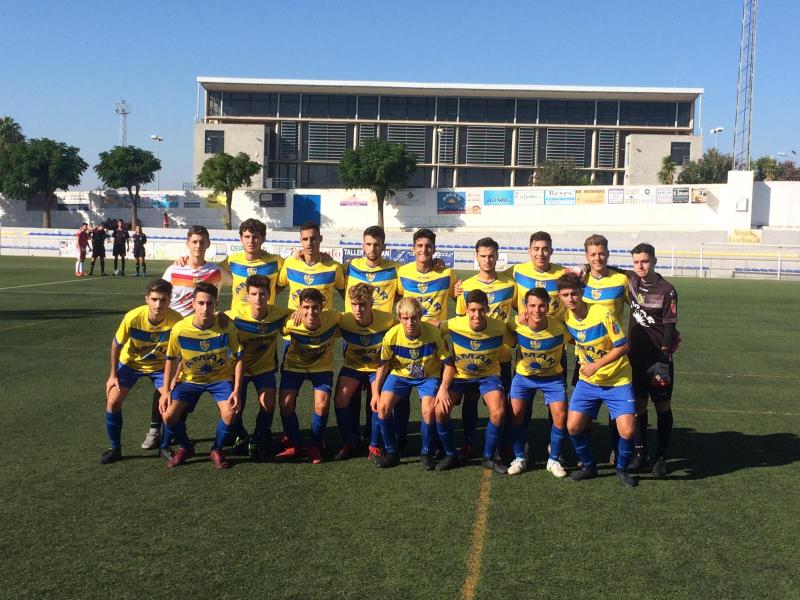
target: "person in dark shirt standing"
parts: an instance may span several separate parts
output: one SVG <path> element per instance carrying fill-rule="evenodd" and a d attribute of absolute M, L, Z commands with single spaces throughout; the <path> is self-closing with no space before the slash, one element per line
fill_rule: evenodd
<path fill-rule="evenodd" d="M 646 243 L 641 243 L 632 249 L 633 271 L 627 271 L 630 307 L 629 338 L 631 344 L 629 358 L 632 366 L 634 394 L 636 400 L 637 420 L 635 455 L 630 466 L 631 470 L 649 467 L 649 457 L 646 444 L 648 421 L 647 407 L 649 398 L 653 401 L 657 414 L 657 449 L 652 471 L 655 476 L 664 477 L 667 473 L 666 456 L 673 426 L 671 403 L 674 378 L 673 354 L 677 349 L 680 338 L 677 328 L 677 292 L 671 284 L 655 271 L 657 261 L 654 247 Z"/>
<path fill-rule="evenodd" d="M 130 235 L 125 226 L 124 222 L 121 220 L 117 222 L 117 227 L 112 234 L 113 238 L 114 276 L 125 276 L 125 258 L 129 247 Z M 118 267 L 118 259 L 121 259 L 121 271 Z"/>
<path fill-rule="evenodd" d="M 92 252 L 92 257 L 89 276 L 92 276 L 97 259 L 99 258 L 100 264 L 101 276 L 106 276 L 105 269 L 105 241 L 108 236 L 104 223 L 98 223 L 91 232 Z"/>
<path fill-rule="evenodd" d="M 136 265 L 136 277 L 140 277 L 140 267 L 142 271 L 142 276 L 147 277 L 145 257 L 145 245 L 147 241 L 147 237 L 143 232 L 141 225 L 137 225 L 134 233 L 132 237 L 133 243 L 133 254 Z"/>

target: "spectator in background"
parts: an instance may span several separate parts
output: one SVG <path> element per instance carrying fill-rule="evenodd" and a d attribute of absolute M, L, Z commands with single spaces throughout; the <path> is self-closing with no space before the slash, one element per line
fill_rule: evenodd
<path fill-rule="evenodd" d="M 147 276 L 146 270 L 145 253 L 145 245 L 147 241 L 147 237 L 143 232 L 141 225 L 138 224 L 132 237 L 133 243 L 133 254 L 136 266 L 136 272 L 135 277 L 140 277 L 140 267 L 142 271 L 142 276 Z"/>
<path fill-rule="evenodd" d="M 169 228 L 170 226 L 170 220 L 167 212 L 163 212 L 163 228 Z"/>
<path fill-rule="evenodd" d="M 89 239 L 89 229 L 87 223 L 82 223 L 79 229 L 76 233 L 76 248 L 77 254 L 76 258 L 75 273 L 76 277 L 80 277 L 84 276 L 83 265 L 86 255 Z"/>
<path fill-rule="evenodd" d="M 130 239 L 130 235 L 123 221 L 119 220 L 116 225 L 116 228 L 112 234 L 113 240 L 114 276 L 125 276 L 125 258 L 129 247 Z M 118 259 L 121 259 L 121 268 L 118 268 Z"/>

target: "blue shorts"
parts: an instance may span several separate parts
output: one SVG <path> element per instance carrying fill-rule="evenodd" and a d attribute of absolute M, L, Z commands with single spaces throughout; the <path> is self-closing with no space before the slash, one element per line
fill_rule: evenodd
<path fill-rule="evenodd" d="M 504 385 L 503 387 L 500 376 L 494 375 L 479 378 L 469 379 L 454 379 L 450 387 L 450 391 L 463 395 L 472 390 L 478 393 L 480 397 L 493 391 L 498 391 L 505 393 Z"/>
<path fill-rule="evenodd" d="M 299 391 L 306 380 L 311 382 L 314 390 L 319 390 L 331 394 L 333 387 L 333 371 L 307 373 L 295 372 L 293 371 L 281 370 L 281 390 L 292 390 Z"/>
<path fill-rule="evenodd" d="M 608 408 L 611 418 L 615 419 L 619 416 L 627 414 L 636 414 L 636 408 L 633 390 L 631 383 L 618 386 L 600 386 L 589 383 L 583 380 L 579 380 L 572 393 L 569 403 L 569 411 L 577 412 L 588 415 L 593 419 L 597 417 L 601 404 L 605 403 Z"/>
<path fill-rule="evenodd" d="M 409 397 L 412 388 L 417 387 L 419 398 L 428 397 L 435 397 L 440 383 L 439 379 L 435 377 L 421 378 L 408 378 L 390 374 L 386 379 L 381 390 L 390 392 L 402 398 Z"/>
<path fill-rule="evenodd" d="M 557 402 L 567 402 L 566 387 L 562 375 L 547 377 L 526 376 L 516 373 L 512 382 L 510 394 L 510 399 L 515 400 L 521 400 L 527 402 L 532 402 L 538 390 L 541 390 L 544 398 L 545 405 Z"/>
<path fill-rule="evenodd" d="M 372 371 L 360 371 L 347 367 L 341 367 L 337 378 L 347 377 L 358 381 L 362 387 L 369 391 L 373 382 L 375 381 L 376 372 Z"/>
<path fill-rule="evenodd" d="M 228 399 L 233 390 L 232 382 L 226 380 L 208 384 L 193 383 L 187 382 L 178 382 L 172 391 L 171 395 L 172 401 L 180 401 L 190 405 L 194 409 L 201 395 L 205 392 L 210 393 L 214 401 L 218 403 Z"/>
<path fill-rule="evenodd" d="M 146 373 L 136 370 L 119 362 L 116 373 L 119 380 L 119 387 L 129 389 L 133 388 L 138 378 L 146 376 L 150 378 L 156 388 L 159 389 L 163 386 L 163 380 L 164 370 L 150 373 Z"/>
<path fill-rule="evenodd" d="M 275 390 L 277 386 L 276 383 L 276 370 L 272 370 L 253 376 L 244 376 L 241 383 L 241 389 L 245 390 L 251 381 L 259 394 L 262 390 L 269 389 Z"/>

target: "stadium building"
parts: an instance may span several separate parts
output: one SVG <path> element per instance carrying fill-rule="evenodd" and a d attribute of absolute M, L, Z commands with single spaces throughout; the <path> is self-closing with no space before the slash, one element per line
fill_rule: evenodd
<path fill-rule="evenodd" d="M 195 178 L 207 157 L 223 151 L 232 154 L 244 151 L 263 167 L 263 180 L 254 179 L 253 188 L 340 188 L 337 165 L 345 150 L 373 137 L 401 143 L 417 154 L 419 167 L 408 187 L 438 188 L 530 185 L 537 167 L 550 160 L 573 160 L 576 166 L 589 175 L 592 183 L 610 185 L 654 183 L 662 158 L 669 154 L 678 165 L 700 157 L 702 148 L 701 109 L 702 88 L 663 88 L 327 81 L 198 77 L 193 166 Z"/>

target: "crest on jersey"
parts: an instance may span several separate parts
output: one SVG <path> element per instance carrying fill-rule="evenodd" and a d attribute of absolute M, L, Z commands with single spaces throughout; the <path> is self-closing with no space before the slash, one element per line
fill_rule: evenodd
<path fill-rule="evenodd" d="M 418 348 L 410 348 L 409 350 L 409 354 L 411 358 L 415 360 L 419 358 L 420 352 Z"/>
<path fill-rule="evenodd" d="M 428 285 L 427 283 L 418 283 L 418 291 L 423 294 L 427 291 Z"/>
<path fill-rule="evenodd" d="M 369 346 L 370 344 L 370 337 L 366 335 L 361 335 L 360 338 L 361 344 L 364 346 Z"/>
<path fill-rule="evenodd" d="M 151 333 L 151 339 L 153 342 L 157 342 L 160 340 L 161 334 L 160 332 L 155 332 Z"/>
<path fill-rule="evenodd" d="M 268 324 L 266 323 L 259 323 L 258 325 L 258 329 L 260 333 L 266 333 L 268 330 Z"/>
<path fill-rule="evenodd" d="M 540 288 L 545 288 L 546 286 L 545 282 L 543 281 L 538 281 L 538 279 L 535 283 L 535 287 Z"/>
<path fill-rule="evenodd" d="M 212 343 L 208 340 L 201 340 L 199 344 L 202 351 L 208 351 Z"/>
<path fill-rule="evenodd" d="M 248 267 L 247 270 L 247 274 L 250 275 L 256 275 L 258 271 L 257 268 L 258 267 Z"/>
<path fill-rule="evenodd" d="M 472 350 L 477 351 L 480 349 L 481 344 L 479 340 L 470 340 L 470 346 Z"/>
<path fill-rule="evenodd" d="M 581 341 L 585 341 L 586 337 L 586 332 L 584 331 L 578 331 L 577 334 L 577 338 Z"/>
<path fill-rule="evenodd" d="M 537 340 L 531 340 L 531 348 L 535 350 L 538 350 L 541 346 L 541 342 Z"/>
<path fill-rule="evenodd" d="M 644 294 L 643 294 L 640 292 L 638 292 L 637 295 L 637 300 L 640 304 L 644 303 L 645 299 Z"/>
<path fill-rule="evenodd" d="M 308 274 L 304 275 L 304 282 L 308 285 L 312 285 L 314 281 L 314 278 L 312 274 Z"/>
<path fill-rule="evenodd" d="M 487 295 L 488 303 L 493 305 L 495 296 L 494 292 L 488 292 Z"/>
<path fill-rule="evenodd" d="M 595 300 L 599 300 L 601 298 L 602 294 L 602 290 L 598 289 L 592 289 L 591 293 L 591 297 Z"/>
<path fill-rule="evenodd" d="M 368 272 L 367 274 L 366 272 L 366 278 L 370 283 L 373 282 L 376 276 L 376 274 L 372 272 Z"/>

